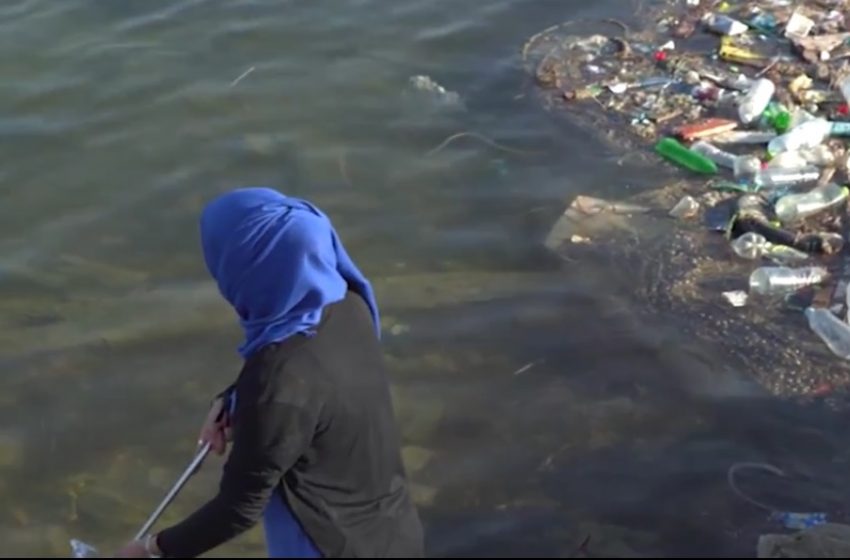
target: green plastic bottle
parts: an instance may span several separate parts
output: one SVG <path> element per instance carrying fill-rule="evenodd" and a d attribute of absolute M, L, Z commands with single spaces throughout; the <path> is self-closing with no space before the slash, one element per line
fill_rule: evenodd
<path fill-rule="evenodd" d="M 689 149 L 673 138 L 665 137 L 656 144 L 655 151 L 666 159 L 692 171 L 703 174 L 715 174 L 719 171 L 715 162 L 700 154 Z"/>
<path fill-rule="evenodd" d="M 786 108 L 780 104 L 775 102 L 771 102 L 762 114 L 763 123 L 773 128 L 779 133 L 781 134 L 785 132 L 789 129 L 791 122 L 791 115 Z"/>

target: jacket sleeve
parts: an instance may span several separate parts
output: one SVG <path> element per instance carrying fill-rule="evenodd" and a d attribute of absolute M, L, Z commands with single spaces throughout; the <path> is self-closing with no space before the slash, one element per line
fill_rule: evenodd
<path fill-rule="evenodd" d="M 225 464 L 217 495 L 182 522 L 159 533 L 158 544 L 165 557 L 195 557 L 228 541 L 254 526 L 261 518 L 268 502 L 285 474 L 308 448 L 314 434 L 316 421 L 315 414 L 303 407 L 278 401 L 263 391 L 250 391 L 246 394 L 239 388 L 233 427 L 233 442 L 230 454 Z"/>

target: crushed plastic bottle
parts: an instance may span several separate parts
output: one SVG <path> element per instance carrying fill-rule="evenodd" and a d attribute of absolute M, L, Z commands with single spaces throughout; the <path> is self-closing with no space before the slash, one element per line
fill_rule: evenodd
<path fill-rule="evenodd" d="M 805 193 L 785 195 L 776 201 L 775 210 L 777 217 L 784 223 L 788 223 L 803 219 L 841 203 L 850 195 L 850 189 L 839 186 L 833 182 L 817 187 Z"/>
<path fill-rule="evenodd" d="M 771 80 L 764 78 L 760 78 L 754 82 L 748 91 L 743 97 L 739 103 L 738 112 L 740 118 L 743 123 L 748 124 L 752 123 L 762 115 L 769 104 L 775 92 L 775 85 Z"/>
<path fill-rule="evenodd" d="M 811 182 L 817 181 L 820 176 L 820 172 L 818 168 L 810 165 L 800 169 L 787 170 L 780 168 L 768 168 L 759 170 L 754 176 L 753 183 L 761 189 L 766 188 L 772 188 L 796 186 Z"/>
<path fill-rule="evenodd" d="M 804 122 L 785 133 L 775 138 L 768 143 L 768 152 L 774 157 L 781 152 L 790 151 L 794 151 L 806 148 L 814 148 L 822 144 L 829 136 L 832 132 L 832 123 L 822 118 L 813 119 Z"/>
<path fill-rule="evenodd" d="M 814 266 L 810 267 L 792 268 L 779 266 L 777 267 L 760 267 L 751 274 L 749 280 L 749 286 L 752 293 L 763 295 L 777 295 L 792 292 L 807 286 L 821 283 L 829 276 L 826 268 Z"/>
<path fill-rule="evenodd" d="M 842 321 L 830 311 L 828 309 L 809 307 L 805 311 L 805 315 L 808 321 L 810 327 L 836 356 L 845 359 L 850 359 L 850 325 Z"/>

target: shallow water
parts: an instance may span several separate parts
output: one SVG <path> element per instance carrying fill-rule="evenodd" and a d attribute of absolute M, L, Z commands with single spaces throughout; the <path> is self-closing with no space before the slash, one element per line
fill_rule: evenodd
<path fill-rule="evenodd" d="M 599 262 L 564 267 L 541 248 L 545 233 L 573 195 L 621 197 L 655 185 L 659 179 L 613 163 L 618 158 L 571 124 L 538 108 L 518 57 L 525 39 L 541 29 L 570 18 L 629 17 L 636 4 L 611 0 L 591 3 L 506 0 L 446 3 L 421 0 L 281 2 L 10 0 L 0 5 L 0 105 L 4 107 L 0 156 L 0 307 L 0 528 L 5 554 L 68 556 L 68 538 L 79 537 L 108 551 L 136 532 L 187 463 L 207 403 L 238 371 L 236 324 L 206 276 L 198 248 L 197 217 L 204 200 L 231 186 L 262 183 L 317 202 L 332 216 L 351 254 L 374 281 L 383 308 L 387 350 L 414 488 L 428 531 L 429 554 L 436 556 L 570 556 L 586 541 L 590 556 L 670 555 L 704 556 L 753 555 L 757 532 L 776 528 L 726 488 L 726 469 L 737 460 L 768 461 L 813 478 L 788 490 L 765 478 L 742 481 L 752 492 L 790 507 L 841 510 L 847 479 L 843 416 L 820 406 L 777 402 L 707 346 L 659 320 L 650 322 L 618 287 L 629 281 Z M 214 492 L 220 460 L 214 458 L 187 488 L 161 522 L 173 523 Z M 408 78 L 425 74 L 462 97 L 463 108 L 436 106 L 409 94 Z M 263 555 L 262 536 L 257 529 L 211 554 Z M 466 136 L 431 154 L 448 136 L 470 130 L 534 155 L 503 151 Z"/>

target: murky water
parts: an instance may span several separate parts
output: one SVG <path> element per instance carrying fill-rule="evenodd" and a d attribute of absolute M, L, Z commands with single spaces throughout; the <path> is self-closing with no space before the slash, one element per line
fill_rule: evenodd
<path fill-rule="evenodd" d="M 790 507 L 840 509 L 848 477 L 841 415 L 824 409 L 778 403 L 703 345 L 662 322 L 646 322 L 609 267 L 579 263 L 565 269 L 541 248 L 543 237 L 568 200 L 577 193 L 619 197 L 654 185 L 654 179 L 614 165 L 615 158 L 580 131 L 542 111 L 530 96 L 518 53 L 527 37 L 548 26 L 575 17 L 629 16 L 633 2 L 428 1 L 424 0 L 284 2 L 9 0 L 0 5 L 0 163 L 0 365 L 0 531 L 4 556 L 68 556 L 68 537 L 82 538 L 108 551 L 134 534 L 188 462 L 207 403 L 238 372 L 238 326 L 206 275 L 198 248 L 197 215 L 204 201 L 225 188 L 262 184 L 314 200 L 331 215 L 353 256 L 376 285 L 385 320 L 386 344 L 414 489 L 427 524 L 430 555 L 573 556 L 585 540 L 590 556 L 753 554 L 756 533 L 770 528 L 763 514 L 728 491 L 725 475 L 730 463 L 743 460 L 770 461 L 813 478 L 804 492 L 795 486 L 796 507 L 771 481 L 750 484 Z M 213 459 L 186 489 L 161 522 L 173 523 L 214 492 L 221 459 Z M 410 94 L 408 79 L 425 74 L 461 96 L 463 107 L 440 106 Z M 264 555 L 261 532 L 255 530 L 212 554 Z M 518 151 L 503 150 L 466 135 L 435 151 L 449 135 L 468 130 Z"/>

